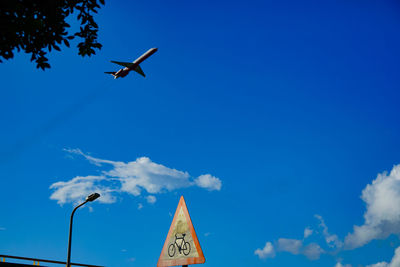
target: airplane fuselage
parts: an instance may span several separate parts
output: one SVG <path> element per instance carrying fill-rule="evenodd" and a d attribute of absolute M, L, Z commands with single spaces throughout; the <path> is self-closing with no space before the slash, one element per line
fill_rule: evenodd
<path fill-rule="evenodd" d="M 126 67 L 125 68 L 118 70 L 114 75 L 114 77 L 115 79 L 120 77 L 124 77 L 128 75 L 131 70 L 132 69 L 130 69 Z"/>
<path fill-rule="evenodd" d="M 133 64 L 135 64 L 135 66 L 139 65 L 141 63 L 149 57 L 156 52 L 157 52 L 158 49 L 156 48 L 152 48 L 150 49 L 141 56 L 134 61 Z"/>
<path fill-rule="evenodd" d="M 151 48 L 146 52 L 134 61 L 132 62 L 133 64 L 132 66 L 123 68 L 119 70 L 114 74 L 113 75 L 115 79 L 120 77 L 124 77 L 128 75 L 130 71 L 134 70 L 137 66 L 153 54 L 159 49 L 155 48 Z"/>

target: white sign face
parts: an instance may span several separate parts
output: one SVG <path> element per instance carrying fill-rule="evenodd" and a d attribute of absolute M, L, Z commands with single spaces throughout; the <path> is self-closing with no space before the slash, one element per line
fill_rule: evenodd
<path fill-rule="evenodd" d="M 181 206 L 176 222 L 173 227 L 172 234 L 168 241 L 168 249 L 164 251 L 163 259 L 167 260 L 174 259 L 178 259 L 190 257 L 198 257 L 199 255 L 193 240 L 193 238 L 190 232 L 189 225 L 187 221 L 184 213 Z"/>

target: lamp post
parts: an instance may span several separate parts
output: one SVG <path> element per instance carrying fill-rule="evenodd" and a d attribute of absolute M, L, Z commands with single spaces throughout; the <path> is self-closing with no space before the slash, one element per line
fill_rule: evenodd
<path fill-rule="evenodd" d="M 70 267 L 71 249 L 72 227 L 73 223 L 73 217 L 75 212 L 78 208 L 82 206 L 88 202 L 91 202 L 95 200 L 99 197 L 100 197 L 100 194 L 96 193 L 95 193 L 88 195 L 84 202 L 75 207 L 71 214 L 70 220 L 69 235 L 68 248 L 67 265 L 65 266 Z"/>

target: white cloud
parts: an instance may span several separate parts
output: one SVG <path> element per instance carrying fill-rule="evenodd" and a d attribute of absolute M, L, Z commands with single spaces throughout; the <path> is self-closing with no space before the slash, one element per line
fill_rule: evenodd
<path fill-rule="evenodd" d="M 112 164 L 116 163 L 112 161 L 95 158 L 86 154 L 85 154 L 79 149 L 62 149 L 65 151 L 70 153 L 71 154 L 75 154 L 80 155 L 84 157 L 88 160 L 93 164 L 97 166 L 101 166 L 103 162 L 104 163 L 108 164 Z"/>
<path fill-rule="evenodd" d="M 364 245 L 375 239 L 382 239 L 386 238 L 391 234 L 400 234 L 400 165 L 394 166 L 389 175 L 385 172 L 378 175 L 376 179 L 372 183 L 367 185 L 362 192 L 361 199 L 366 203 L 367 209 L 364 215 L 364 224 L 360 226 L 356 225 L 353 228 L 353 233 L 348 234 L 345 239 L 345 245 L 347 249 L 353 249 Z"/>
<path fill-rule="evenodd" d="M 315 215 L 315 216 L 320 222 L 319 226 L 323 229 L 323 235 L 328 246 L 332 248 L 341 248 L 343 244 L 339 239 L 337 235 L 335 234 L 330 234 L 326 225 L 321 215 Z"/>
<path fill-rule="evenodd" d="M 186 172 L 178 171 L 153 162 L 148 157 L 142 157 L 130 163 L 116 162 L 111 163 L 114 168 L 104 174 L 110 177 L 114 177 L 120 181 L 122 185 L 120 190 L 136 196 L 141 195 L 141 189 L 145 190 L 149 193 L 154 194 L 159 193 L 164 190 L 171 191 L 177 189 L 191 186 L 190 175 Z"/>
<path fill-rule="evenodd" d="M 398 247 L 395 251 L 394 255 L 390 263 L 384 262 L 382 262 L 366 266 L 367 267 L 399 267 L 400 265 L 400 247 Z"/>
<path fill-rule="evenodd" d="M 156 198 L 155 196 L 151 195 L 150 195 L 146 197 L 148 203 L 153 204 L 155 203 L 157 199 Z"/>
<path fill-rule="evenodd" d="M 400 266 L 400 247 L 398 247 L 395 251 L 394 257 L 392 259 L 390 265 L 391 263 L 391 267 Z"/>
<path fill-rule="evenodd" d="M 220 179 L 213 176 L 209 174 L 204 174 L 206 175 L 201 175 L 195 179 L 195 182 L 197 186 L 204 188 L 210 191 L 216 190 L 218 191 L 221 189 L 222 183 Z"/>
<path fill-rule="evenodd" d="M 141 210 L 143 208 L 143 204 L 142 203 L 138 203 L 138 210 Z"/>
<path fill-rule="evenodd" d="M 69 202 L 74 203 L 81 202 L 86 199 L 88 195 L 94 192 L 97 192 L 101 194 L 101 198 L 97 200 L 103 203 L 114 203 L 117 199 L 111 194 L 114 189 L 100 185 L 100 183 L 107 179 L 103 176 L 88 176 L 84 177 L 78 176 L 69 181 L 65 182 L 60 181 L 52 184 L 49 188 L 55 190 L 50 197 L 50 199 L 57 200 L 57 203 L 61 205 Z"/>
<path fill-rule="evenodd" d="M 284 251 L 289 252 L 296 255 L 300 253 L 300 249 L 301 249 L 303 245 L 301 240 L 292 239 L 280 238 L 277 243 L 278 243 L 278 250 L 280 251 Z"/>
<path fill-rule="evenodd" d="M 312 235 L 313 231 L 313 230 L 308 227 L 307 226 L 304 230 L 304 239 L 305 239 L 311 235 Z"/>
<path fill-rule="evenodd" d="M 389 267 L 389 264 L 386 262 L 382 262 L 374 264 L 370 265 L 365 266 L 367 267 Z"/>
<path fill-rule="evenodd" d="M 354 225 L 353 232 L 348 234 L 343 243 L 336 234 L 330 233 L 324 219 L 319 215 L 314 215 L 319 221 L 319 226 L 323 231 L 317 231 L 307 227 L 304 229 L 303 240 L 281 238 L 275 243 L 274 252 L 286 251 L 295 255 L 304 255 L 311 260 L 318 259 L 322 253 L 326 253 L 335 254 L 346 249 L 354 249 L 363 246 L 371 241 L 375 239 L 384 239 L 393 234 L 400 235 L 400 164 L 394 166 L 389 174 L 385 172 L 378 175 L 376 179 L 374 180 L 363 189 L 361 198 L 366 204 L 366 210 L 364 214 L 364 223 L 360 226 Z M 400 267 L 400 247 L 396 249 L 395 254 L 390 263 L 384 262 L 375 263 L 366 267 Z M 328 247 L 325 251 L 316 243 L 312 243 L 304 245 L 305 240 L 312 234 L 322 235 Z M 336 263 L 335 267 L 352 267 L 349 264 L 343 265 L 340 261 Z M 256 251 L 263 251 L 259 249 Z"/>
<path fill-rule="evenodd" d="M 302 240 L 281 238 L 275 243 L 275 247 L 271 242 L 267 242 L 263 249 L 256 249 L 255 254 L 259 256 L 260 259 L 272 258 L 276 256 L 276 251 L 281 252 L 288 252 L 295 255 L 299 255 L 300 254 L 305 256 L 311 260 L 315 260 L 319 259 L 321 254 L 326 252 L 316 243 L 311 243 L 307 245 L 304 245 Z"/>
<path fill-rule="evenodd" d="M 254 253 L 256 255 L 261 259 L 271 258 L 275 257 L 275 250 L 271 242 L 266 242 L 266 243 L 263 249 L 256 249 Z"/>
<path fill-rule="evenodd" d="M 319 259 L 321 254 L 326 252 L 324 252 L 324 251 L 318 244 L 314 243 L 310 243 L 309 245 L 305 246 L 302 250 L 302 254 L 306 256 L 307 258 L 311 260 L 315 260 Z"/>
<path fill-rule="evenodd" d="M 277 250 L 280 251 L 285 251 L 290 253 L 296 255 L 300 254 L 306 256 L 308 259 L 313 260 L 319 259 L 321 254 L 325 252 L 324 251 L 319 245 L 315 243 L 311 243 L 305 246 L 304 245 L 302 240 L 293 239 L 279 238 L 277 244 Z"/>
<path fill-rule="evenodd" d="M 209 174 L 201 175 L 195 179 L 190 176 L 188 172 L 181 171 L 153 162 L 148 157 L 141 157 L 133 161 L 127 163 L 96 158 L 86 154 L 78 149 L 63 149 L 69 153 L 83 156 L 91 163 L 99 167 L 107 166 L 111 166 L 111 169 L 102 171 L 101 175 L 78 176 L 66 182 L 62 181 L 54 183 L 49 187 L 55 191 L 51 194 L 50 198 L 57 201 L 61 205 L 67 203 L 76 203 L 84 200 L 86 196 L 93 192 L 97 192 L 101 194 L 99 201 L 103 203 L 112 203 L 116 201 L 116 194 L 127 193 L 136 196 L 140 196 L 143 190 L 150 194 L 156 194 L 164 192 L 192 186 L 196 186 L 210 190 L 220 190 L 222 183 L 220 179 Z M 146 198 L 149 203 L 155 203 L 156 197 L 151 195 Z"/>

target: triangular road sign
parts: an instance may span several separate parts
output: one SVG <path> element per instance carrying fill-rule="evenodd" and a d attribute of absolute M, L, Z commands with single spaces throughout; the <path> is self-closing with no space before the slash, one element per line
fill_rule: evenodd
<path fill-rule="evenodd" d="M 185 202 L 183 196 L 181 196 L 180 200 L 171 225 L 159 259 L 156 267 L 170 266 L 187 265 L 204 263 L 205 259 L 196 234 Z"/>

